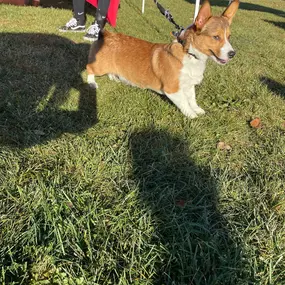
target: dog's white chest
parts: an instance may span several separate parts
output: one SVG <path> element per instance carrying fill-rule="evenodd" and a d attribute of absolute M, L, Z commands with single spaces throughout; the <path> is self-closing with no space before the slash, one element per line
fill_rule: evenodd
<path fill-rule="evenodd" d="M 206 65 L 206 61 L 197 59 L 193 56 L 185 55 L 184 59 L 183 60 L 183 67 L 181 70 L 179 79 L 180 83 L 180 88 L 182 88 L 200 84 L 203 78 L 203 74 L 205 70 Z"/>

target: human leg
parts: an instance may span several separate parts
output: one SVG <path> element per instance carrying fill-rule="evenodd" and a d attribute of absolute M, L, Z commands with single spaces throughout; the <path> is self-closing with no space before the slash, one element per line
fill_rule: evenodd
<path fill-rule="evenodd" d="M 88 28 L 87 34 L 84 37 L 84 39 L 90 41 L 94 41 L 98 40 L 100 30 L 103 30 L 106 23 L 106 17 L 110 3 L 110 0 L 98 0 L 98 7 L 96 13 L 96 18 L 92 25 Z"/>
<path fill-rule="evenodd" d="M 63 26 L 59 28 L 59 31 L 65 32 L 67 31 L 80 32 L 84 32 L 85 30 L 85 23 L 86 19 L 85 12 L 85 0 L 73 0 L 73 17 Z"/>

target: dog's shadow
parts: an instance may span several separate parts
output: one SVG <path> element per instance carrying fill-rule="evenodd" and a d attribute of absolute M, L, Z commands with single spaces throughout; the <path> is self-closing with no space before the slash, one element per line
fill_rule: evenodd
<path fill-rule="evenodd" d="M 25 33 L 1 33 L 0 38 L 0 88 L 1 92 L 0 111 L 0 145 L 6 145 L 24 148 L 43 143 L 59 137 L 65 133 L 79 133 L 89 128 L 97 122 L 96 93 L 84 83 L 80 73 L 85 69 L 88 56 L 89 44 L 77 44 L 63 37 L 53 35 Z"/>
<path fill-rule="evenodd" d="M 218 184 L 208 167 L 199 166 L 189 158 L 189 146 L 180 139 L 164 131 L 155 131 L 149 129 L 136 132 L 131 136 L 130 143 L 131 157 L 133 165 L 133 178 L 139 185 L 139 195 L 143 207 L 150 209 L 155 225 L 154 243 L 160 243 L 165 250 L 164 256 L 156 264 L 157 277 L 153 284 L 237 284 L 238 276 L 242 272 L 241 259 L 241 245 L 237 245 L 230 235 L 226 225 L 226 221 L 220 213 L 217 206 L 218 196 Z"/>

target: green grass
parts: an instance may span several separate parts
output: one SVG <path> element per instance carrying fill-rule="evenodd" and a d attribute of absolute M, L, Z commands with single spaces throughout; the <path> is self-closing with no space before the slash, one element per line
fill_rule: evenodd
<path fill-rule="evenodd" d="M 99 87 L 96 93 L 86 86 L 86 63 L 89 45 L 82 40 L 82 34 L 61 34 L 56 30 L 70 18 L 71 10 L 0 5 L 0 265 L 0 284 L 176 284 L 180 285 L 247 284 L 285 284 L 285 102 L 284 19 L 285 2 L 281 0 L 262 1 L 246 0 L 241 5 L 232 25 L 232 44 L 238 53 L 231 63 L 222 67 L 209 61 L 204 81 L 197 89 L 198 103 L 207 111 L 206 115 L 194 120 L 187 119 L 173 106 L 150 91 L 142 90 L 111 81 L 104 77 L 98 79 Z M 169 42 L 172 26 L 159 13 L 151 1 L 146 1 L 146 14 L 140 15 L 141 2 L 136 0 L 122 0 L 116 31 L 158 42 Z M 192 21 L 194 9 L 193 1 L 176 0 L 161 0 L 161 4 L 170 9 L 176 21 L 185 26 Z M 213 14 L 221 13 L 227 1 L 213 1 Z M 262 129 L 250 128 L 249 121 L 258 116 L 262 122 Z M 219 140 L 231 146 L 231 151 L 217 149 Z M 89 14 L 88 23 L 93 20 Z"/>

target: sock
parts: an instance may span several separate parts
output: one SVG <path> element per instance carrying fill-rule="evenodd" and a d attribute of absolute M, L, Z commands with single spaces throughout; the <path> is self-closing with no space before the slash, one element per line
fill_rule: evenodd
<path fill-rule="evenodd" d="M 76 18 L 80 25 L 85 25 L 86 18 L 85 17 L 85 0 L 73 0 L 73 9 L 74 17 Z"/>

